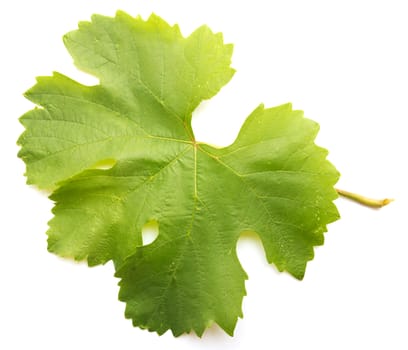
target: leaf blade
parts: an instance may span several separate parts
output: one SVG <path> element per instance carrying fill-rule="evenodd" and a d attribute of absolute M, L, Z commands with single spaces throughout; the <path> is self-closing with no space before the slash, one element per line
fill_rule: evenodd
<path fill-rule="evenodd" d="M 120 300 L 127 302 L 126 315 L 135 325 L 161 334 L 170 329 L 175 336 L 192 330 L 200 336 L 213 321 L 232 336 L 238 318 L 242 316 L 242 304 L 247 276 L 236 255 L 236 244 L 241 233 L 248 230 L 256 232 L 262 240 L 268 262 L 299 279 L 303 278 L 307 262 L 314 257 L 314 246 L 323 244 L 327 224 L 339 218 L 333 200 L 338 196 L 333 187 L 340 174 L 326 159 L 327 151 L 313 144 L 319 127 L 289 104 L 267 109 L 261 105 L 247 118 L 235 142 L 230 146 L 218 149 L 195 141 L 191 125 L 191 114 L 200 102 L 215 95 L 234 75 L 231 63 L 232 45 L 225 45 L 221 34 L 215 34 L 204 25 L 184 39 L 177 26 L 171 26 L 154 14 L 146 21 L 118 12 L 115 18 L 94 15 L 91 22 L 81 22 L 78 29 L 65 35 L 64 41 L 77 67 L 100 78 L 100 85 L 84 86 L 58 73 L 50 77 L 41 77 L 25 96 L 39 106 L 19 119 L 26 128 L 18 142 L 22 146 L 19 155 L 27 164 L 27 182 L 54 189 L 51 199 L 55 202 L 48 237 L 49 250 L 62 256 L 87 261 L 90 267 L 113 260 L 120 280 Z M 152 219 L 159 223 L 159 235 L 152 244 L 142 245 L 142 227 Z M 107 170 L 97 168 L 104 163 L 111 164 Z"/>

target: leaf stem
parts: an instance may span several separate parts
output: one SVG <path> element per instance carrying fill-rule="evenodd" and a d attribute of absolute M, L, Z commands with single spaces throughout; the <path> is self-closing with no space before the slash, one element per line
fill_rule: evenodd
<path fill-rule="evenodd" d="M 370 198 L 354 193 L 339 189 L 336 189 L 337 193 L 342 196 L 357 202 L 360 204 L 373 208 L 380 208 L 392 202 L 395 199 L 387 199 L 389 198 L 381 199 L 374 199 Z"/>

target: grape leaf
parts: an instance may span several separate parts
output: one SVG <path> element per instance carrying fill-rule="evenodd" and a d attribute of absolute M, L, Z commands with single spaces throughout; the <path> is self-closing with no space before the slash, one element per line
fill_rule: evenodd
<path fill-rule="evenodd" d="M 313 246 L 322 245 L 327 224 L 339 218 L 333 201 L 338 196 L 333 187 L 340 175 L 326 159 L 327 151 L 313 144 L 319 126 L 288 105 L 265 109 L 262 104 L 247 118 L 235 142 L 228 147 L 218 148 L 196 141 L 191 126 L 192 113 L 202 100 L 212 98 L 235 74 L 230 65 L 233 45 L 225 45 L 221 34 L 213 34 L 208 27 L 202 26 L 185 39 L 177 26 L 171 26 L 154 14 L 147 21 L 118 12 L 115 18 L 94 15 L 91 22 L 80 22 L 79 29 L 64 35 L 64 42 L 78 68 L 99 78 L 100 85 L 85 86 L 59 73 L 37 79 L 37 84 L 24 95 L 38 106 L 21 117 L 25 130 L 17 142 L 22 146 L 19 155 L 26 163 L 28 183 L 54 190 L 50 197 L 55 203 L 48 231 L 48 250 L 59 255 L 85 261 L 91 266 L 113 261 L 120 281 L 119 299 L 126 302 L 126 315 L 135 325 L 161 334 L 170 329 L 175 336 L 194 330 L 199 336 L 214 321 L 232 336 L 238 317 L 242 317 L 241 305 L 247 276 L 240 264 L 236 252 L 237 240 L 243 231 L 255 231 L 261 238 L 268 262 L 300 279 L 304 276 L 307 261 L 313 258 Z M 159 224 L 159 235 L 152 244 L 142 245 L 142 227 L 152 219 Z M 111 164 L 111 168 L 100 168 L 102 163 Z"/>

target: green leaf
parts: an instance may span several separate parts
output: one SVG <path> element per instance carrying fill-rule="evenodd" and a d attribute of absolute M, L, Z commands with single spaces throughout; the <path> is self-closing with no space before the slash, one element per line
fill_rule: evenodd
<path fill-rule="evenodd" d="M 261 105 L 248 117 L 235 142 L 228 147 L 216 148 L 196 141 L 191 126 L 192 113 L 202 100 L 211 98 L 230 80 L 234 72 L 230 65 L 232 46 L 223 44 L 222 34 L 214 34 L 205 25 L 184 39 L 176 25 L 172 27 L 154 14 L 146 21 L 118 12 L 115 18 L 94 15 L 91 22 L 81 22 L 78 30 L 66 34 L 64 41 L 78 68 L 99 78 L 100 85 L 84 86 L 60 74 L 38 78 L 37 84 L 26 93 L 27 98 L 39 106 L 20 118 L 26 129 L 18 141 L 21 146 L 20 157 L 26 162 L 28 183 L 55 190 L 50 197 L 55 203 L 48 233 L 48 250 L 61 256 L 88 261 L 89 265 L 103 264 L 113 259 L 120 282 L 120 300 L 127 302 L 126 315 L 136 325 L 162 334 L 170 328 L 175 336 L 194 330 L 199 336 L 214 321 L 232 336 L 238 317 L 242 317 L 241 307 L 247 277 L 237 258 L 236 245 L 241 232 L 254 230 L 261 238 L 268 262 L 300 279 L 304 276 L 307 261 L 313 258 L 313 246 L 322 245 L 327 224 L 339 218 L 333 200 L 338 196 L 333 187 L 340 175 L 326 159 L 327 151 L 313 144 L 319 126 L 289 104 L 267 109 Z M 153 220 L 159 224 L 159 235 L 152 244 L 142 245 L 142 227 Z M 104 163 L 112 167 L 102 169 Z"/>

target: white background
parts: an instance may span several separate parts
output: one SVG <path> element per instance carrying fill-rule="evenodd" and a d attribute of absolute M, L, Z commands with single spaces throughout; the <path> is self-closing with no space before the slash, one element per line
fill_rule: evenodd
<path fill-rule="evenodd" d="M 408 9 L 405 1 L 312 1 L 283 1 L 171 0 L 156 1 L 72 0 L 1 1 L 0 10 L 0 96 L 1 188 L 0 269 L 0 349 L 250 349 L 404 349 L 408 349 L 408 236 L 407 223 L 408 195 L 407 186 L 408 48 Z M 232 141 L 244 119 L 260 102 L 273 106 L 290 101 L 322 126 L 317 142 L 330 150 L 330 159 L 342 173 L 338 187 L 376 197 L 394 197 L 396 201 L 382 210 L 371 210 L 342 199 L 336 200 L 343 219 L 329 226 L 324 246 L 316 249 L 315 259 L 309 263 L 304 281 L 300 282 L 266 264 L 260 243 L 241 238 L 238 246 L 239 257 L 249 276 L 243 306 L 244 318 L 239 320 L 233 337 L 227 336 L 215 325 L 200 339 L 192 334 L 174 338 L 169 331 L 162 336 L 135 328 L 123 316 L 124 304 L 117 301 L 118 289 L 111 265 L 93 268 L 60 259 L 47 252 L 45 235 L 52 205 L 44 193 L 25 185 L 23 162 L 16 157 L 16 140 L 23 129 L 17 118 L 33 106 L 21 94 L 35 83 L 35 76 L 48 75 L 55 69 L 83 82 L 94 82 L 74 68 L 61 40 L 63 33 L 76 28 L 78 20 L 88 20 L 93 12 L 113 16 L 117 8 L 146 17 L 153 11 L 171 23 L 179 23 L 185 36 L 204 22 L 215 31 L 223 31 L 226 42 L 235 43 L 233 65 L 237 70 L 235 77 L 213 100 L 204 103 L 194 121 L 194 129 L 198 140 L 224 145 Z"/>

